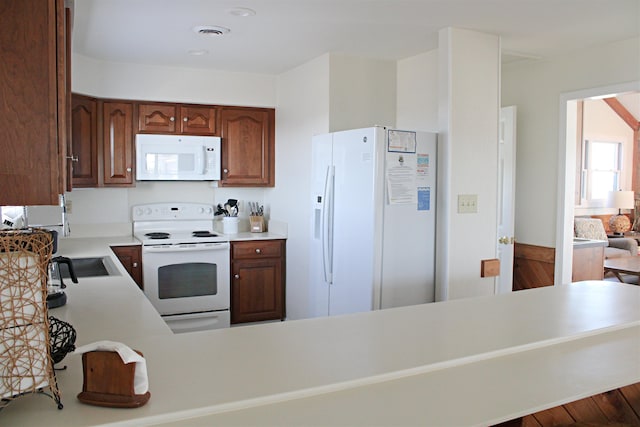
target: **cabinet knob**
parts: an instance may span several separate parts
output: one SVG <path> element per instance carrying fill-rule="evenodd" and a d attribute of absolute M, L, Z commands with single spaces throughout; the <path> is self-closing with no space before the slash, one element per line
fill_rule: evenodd
<path fill-rule="evenodd" d="M 234 277 L 235 279 L 239 279 L 241 277 L 237 274 L 235 274 Z"/>
<path fill-rule="evenodd" d="M 186 118 L 185 116 L 183 119 L 184 122 L 187 122 L 188 120 L 187 116 Z"/>
<path fill-rule="evenodd" d="M 132 265 L 133 268 L 137 268 L 138 267 L 138 263 L 137 262 L 133 262 Z"/>
<path fill-rule="evenodd" d="M 228 169 L 223 169 L 223 171 L 225 174 L 228 173 Z"/>
<path fill-rule="evenodd" d="M 170 117 L 169 121 L 170 120 L 172 122 L 176 121 L 175 120 L 175 117 Z"/>
<path fill-rule="evenodd" d="M 256 248 L 255 251 L 258 255 L 259 254 L 261 253 L 261 249 L 260 248 Z"/>
<path fill-rule="evenodd" d="M 132 172 L 132 168 L 130 167 L 129 167 L 125 170 L 128 172 Z"/>

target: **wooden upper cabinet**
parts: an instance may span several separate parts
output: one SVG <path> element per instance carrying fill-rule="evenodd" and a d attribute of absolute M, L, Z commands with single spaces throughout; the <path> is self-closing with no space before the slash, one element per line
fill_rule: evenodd
<path fill-rule="evenodd" d="M 65 40 L 65 13 L 63 0 L 1 0 L 0 5 L 0 49 L 2 56 L 0 63 L 0 93 L 0 143 L 3 149 L 0 158 L 0 205 L 48 205 L 57 204 L 66 184 L 67 146 L 67 92 L 66 77 L 68 72 Z"/>
<path fill-rule="evenodd" d="M 103 181 L 105 185 L 116 186 L 134 186 L 134 159 L 133 102 L 119 102 L 103 101 L 102 149 L 103 157 Z"/>
<path fill-rule="evenodd" d="M 198 106 L 180 106 L 180 128 L 182 134 L 199 135 L 217 135 L 217 108 Z"/>
<path fill-rule="evenodd" d="M 178 134 L 200 135 L 207 136 L 216 135 L 217 127 L 217 111 L 216 107 L 184 105 L 179 104 L 159 103 L 152 104 L 140 103 L 138 106 L 138 132 L 143 133 Z"/>
<path fill-rule="evenodd" d="M 275 124 L 275 109 L 231 107 L 223 107 L 221 111 L 222 161 L 222 178 L 220 182 L 221 186 L 274 186 L 275 181 L 274 176 Z"/>
<path fill-rule="evenodd" d="M 176 133 L 176 126 L 177 106 L 173 104 L 138 104 L 138 131 L 142 133 Z"/>
<path fill-rule="evenodd" d="M 98 169 L 98 103 L 96 99 L 80 95 L 73 94 L 72 98 L 71 121 L 71 156 L 73 161 L 72 166 L 72 187 L 97 187 L 99 174 Z"/>

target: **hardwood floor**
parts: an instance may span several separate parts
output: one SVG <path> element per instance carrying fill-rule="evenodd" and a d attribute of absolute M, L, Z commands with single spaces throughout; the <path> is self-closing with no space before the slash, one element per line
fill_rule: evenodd
<path fill-rule="evenodd" d="M 587 427 L 602 426 L 615 427 L 640 426 L 640 382 L 631 385 L 542 411 L 500 424 L 499 427 L 549 427 L 556 426 Z"/>

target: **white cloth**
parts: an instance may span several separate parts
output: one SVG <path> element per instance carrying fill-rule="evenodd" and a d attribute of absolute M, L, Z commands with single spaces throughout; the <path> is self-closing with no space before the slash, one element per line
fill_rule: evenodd
<path fill-rule="evenodd" d="M 146 365 L 146 359 L 129 347 L 122 343 L 104 340 L 106 341 L 99 341 L 76 348 L 75 352 L 73 353 L 80 354 L 93 351 L 112 351 L 118 353 L 124 364 L 135 363 L 134 382 L 134 393 L 138 395 L 145 394 L 148 390 L 148 381 Z"/>

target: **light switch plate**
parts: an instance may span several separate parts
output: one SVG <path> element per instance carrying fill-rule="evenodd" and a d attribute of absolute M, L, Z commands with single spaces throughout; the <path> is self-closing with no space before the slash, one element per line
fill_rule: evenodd
<path fill-rule="evenodd" d="M 466 195 L 460 194 L 458 197 L 458 213 L 477 213 L 477 194 Z"/>

